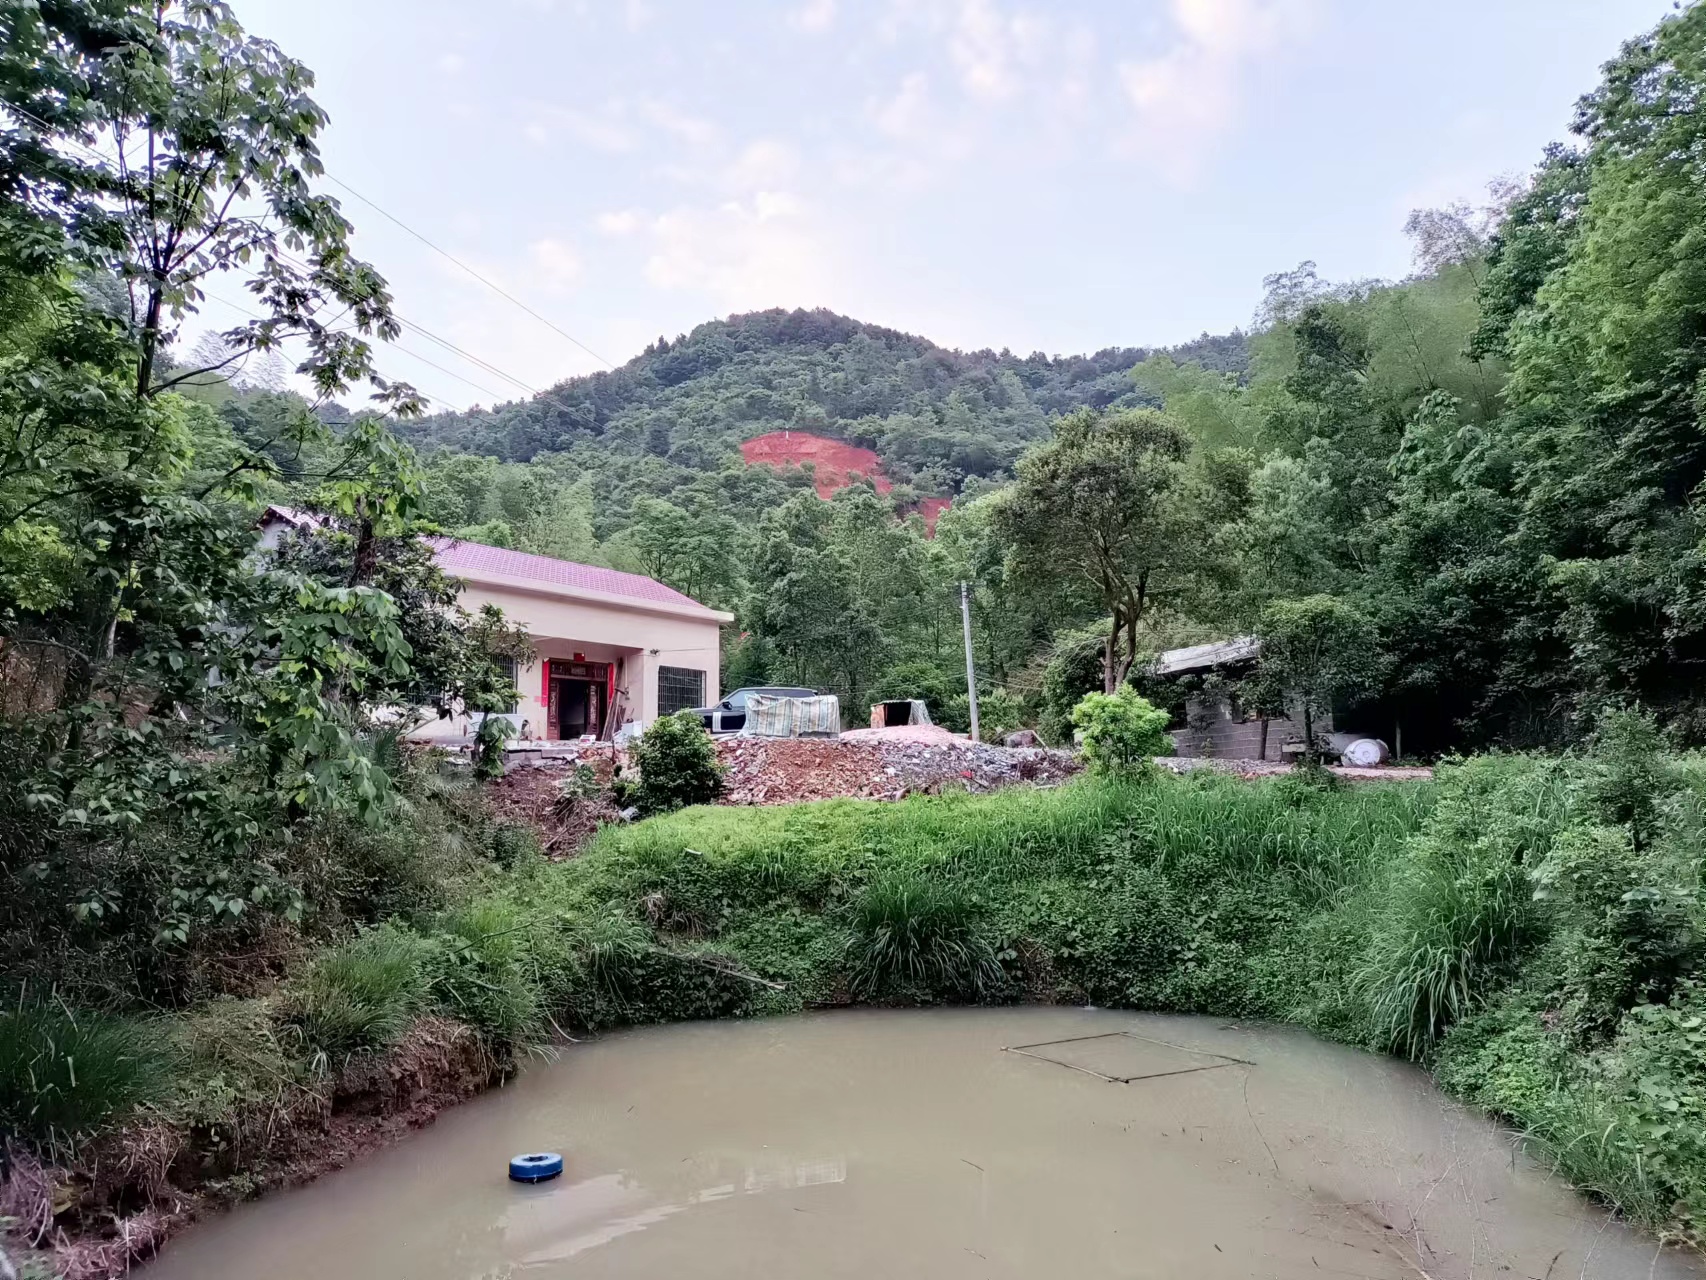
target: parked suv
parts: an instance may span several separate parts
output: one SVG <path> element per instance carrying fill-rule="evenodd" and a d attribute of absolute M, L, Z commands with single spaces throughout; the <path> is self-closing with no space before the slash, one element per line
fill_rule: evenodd
<path fill-rule="evenodd" d="M 753 695 L 766 695 L 780 697 L 815 697 L 817 692 L 813 689 L 794 687 L 748 687 L 732 691 L 716 705 L 694 709 L 694 714 L 700 716 L 707 730 L 713 733 L 729 733 L 739 731 L 745 727 L 747 700 Z"/>

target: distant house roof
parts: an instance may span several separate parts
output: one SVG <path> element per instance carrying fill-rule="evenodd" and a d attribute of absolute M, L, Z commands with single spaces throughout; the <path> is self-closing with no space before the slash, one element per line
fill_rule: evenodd
<path fill-rule="evenodd" d="M 320 528 L 328 519 L 325 515 L 301 510 L 280 505 L 274 504 L 267 506 L 262 516 L 261 523 L 283 522 L 298 530 L 306 529 L 313 530 Z"/>
<path fill-rule="evenodd" d="M 733 621 L 733 615 L 712 609 L 649 577 L 481 544 L 451 537 L 434 536 L 424 539 L 434 549 L 438 565 L 452 576 L 493 585 L 519 587 L 531 583 L 558 595 L 572 595 L 588 601 L 724 622 Z M 286 526 L 298 531 L 316 531 L 329 521 L 328 515 L 277 505 L 268 505 L 259 524 L 264 528 Z"/>
<path fill-rule="evenodd" d="M 1260 642 L 1256 636 L 1243 636 L 1227 640 L 1166 651 L 1160 654 L 1155 663 L 1155 671 L 1161 675 L 1177 674 L 1235 664 L 1256 657 L 1260 651 Z"/>
<path fill-rule="evenodd" d="M 617 603 L 626 602 L 671 613 L 690 613 L 730 622 L 733 616 L 714 610 L 649 577 L 445 537 L 431 537 L 426 540 L 434 548 L 439 566 L 454 576 L 489 582 L 524 581 L 550 585 L 570 594 Z"/>

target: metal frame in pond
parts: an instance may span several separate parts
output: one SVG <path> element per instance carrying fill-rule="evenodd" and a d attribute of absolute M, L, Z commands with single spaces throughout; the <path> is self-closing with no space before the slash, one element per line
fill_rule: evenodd
<path fill-rule="evenodd" d="M 1116 1031 L 1006 1047 L 1002 1050 L 1083 1073 L 1108 1082 L 1126 1084 L 1139 1081 L 1217 1069 L 1233 1065 L 1253 1067 L 1256 1063 L 1232 1056 L 1175 1044 L 1127 1031 Z M 1032 1051 L 1062 1045 L 1113 1038 L 1120 1037 L 1156 1045 L 1189 1054 L 1220 1059 L 1213 1063 L 1129 1076 L 1114 1076 Z"/>

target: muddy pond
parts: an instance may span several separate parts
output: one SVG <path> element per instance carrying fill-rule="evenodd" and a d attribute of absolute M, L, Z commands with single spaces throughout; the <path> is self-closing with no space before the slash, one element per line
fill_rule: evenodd
<path fill-rule="evenodd" d="M 764 1021 L 694 1024 L 629 1031 L 575 1046 L 357 1166 L 189 1229 L 143 1272 L 144 1280 L 546 1280 L 562 1277 L 888 1277 L 1139 1278 L 1372 1277 L 1381 1280 L 1613 1280 L 1706 1275 L 1691 1257 L 1662 1250 L 1579 1198 L 1516 1150 L 1509 1133 L 1441 1096 L 1418 1069 L 1285 1030 L 1206 1019 L 1053 1008 L 855 1011 Z M 510 1155 L 542 1148 L 566 1155 L 564 1176 L 533 1187 L 505 1179 Z"/>

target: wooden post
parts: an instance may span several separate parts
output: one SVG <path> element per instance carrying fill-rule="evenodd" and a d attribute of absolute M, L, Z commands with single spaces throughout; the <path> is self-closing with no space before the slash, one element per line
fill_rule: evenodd
<path fill-rule="evenodd" d="M 980 741 L 979 709 L 975 678 L 972 635 L 967 584 L 961 581 L 962 616 L 969 704 L 971 741 Z"/>

